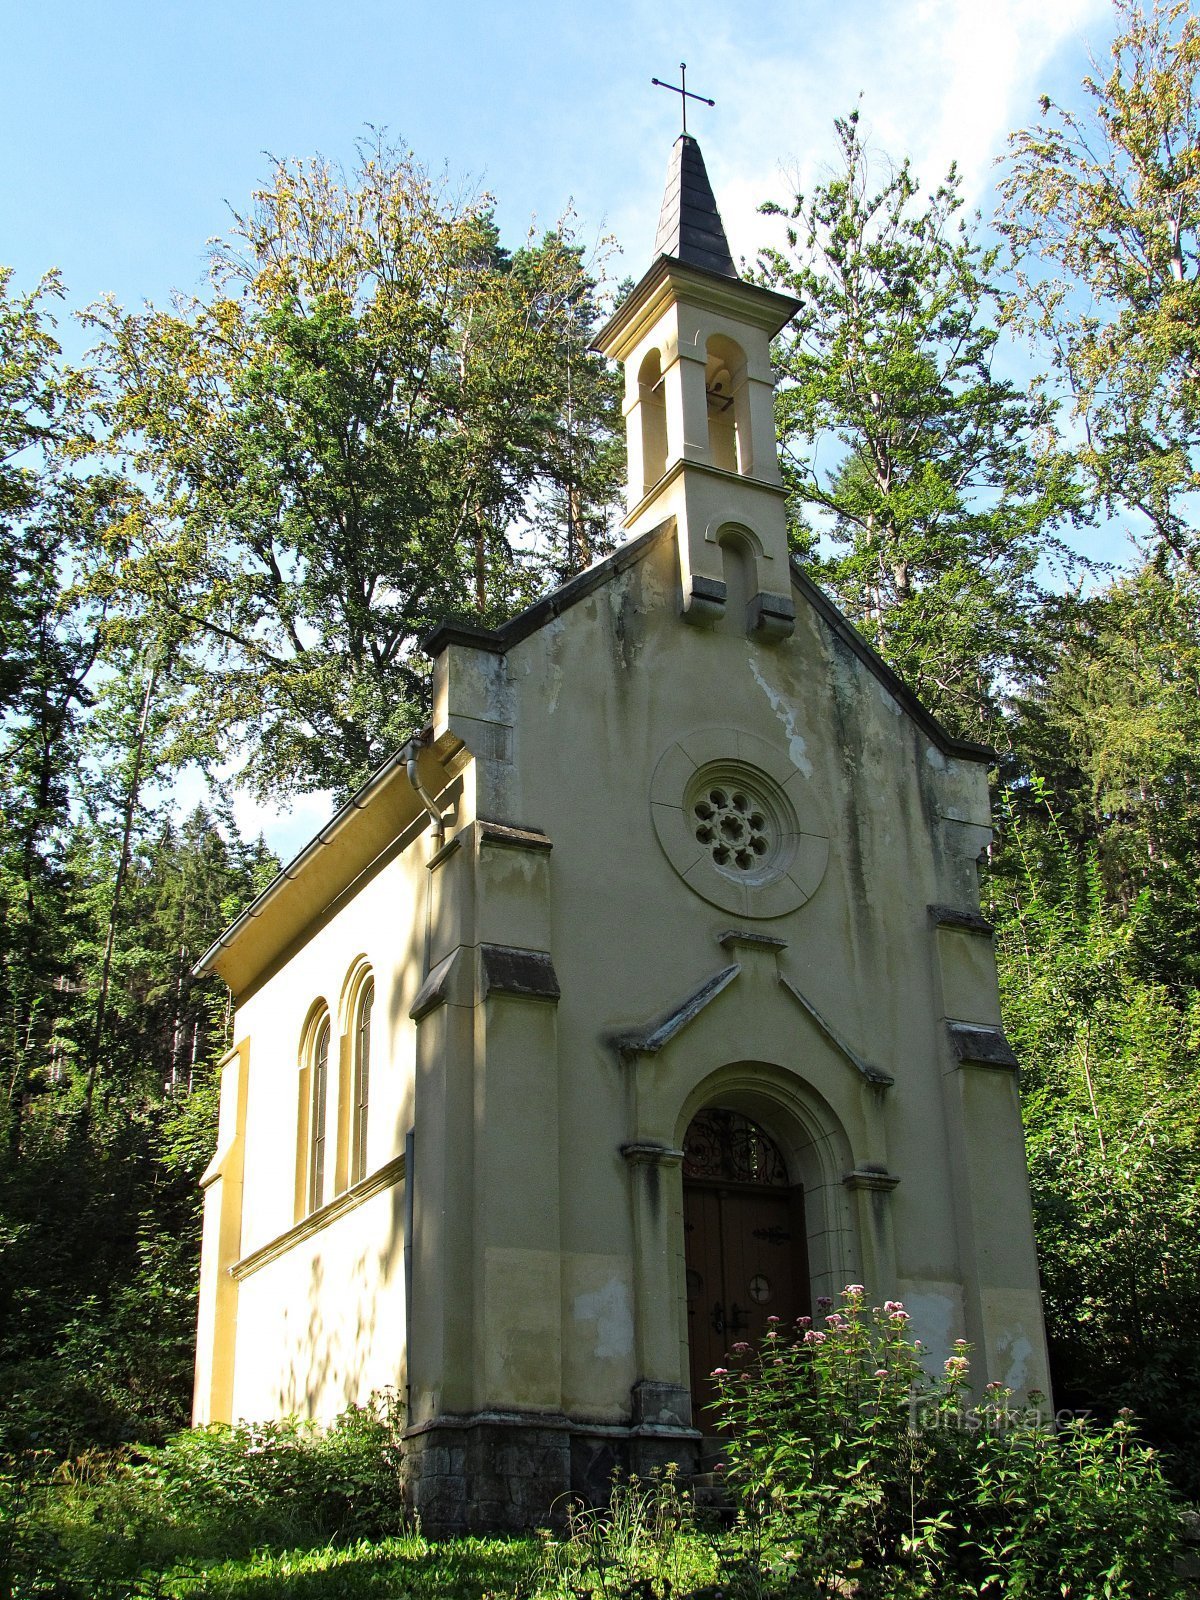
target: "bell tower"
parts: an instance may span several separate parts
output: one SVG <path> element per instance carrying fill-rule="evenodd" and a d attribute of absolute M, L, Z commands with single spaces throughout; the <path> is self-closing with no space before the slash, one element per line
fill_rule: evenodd
<path fill-rule="evenodd" d="M 697 141 L 685 132 L 673 146 L 651 267 L 598 335 L 594 348 L 624 365 L 628 472 L 626 529 L 631 538 L 671 517 L 675 519 L 684 619 L 709 626 L 723 618 L 734 594 L 747 593 L 745 630 L 760 638 L 784 638 L 794 631 L 784 501 L 774 422 L 770 342 L 800 306 L 797 300 L 739 280 Z M 732 583 L 726 569 L 733 561 L 747 578 Z"/>

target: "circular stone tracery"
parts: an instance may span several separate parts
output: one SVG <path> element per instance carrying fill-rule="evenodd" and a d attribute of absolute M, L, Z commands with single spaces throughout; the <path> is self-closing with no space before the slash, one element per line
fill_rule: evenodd
<path fill-rule="evenodd" d="M 695 832 L 697 841 L 709 848 L 716 866 L 727 869 L 731 867 L 747 872 L 759 865 L 770 849 L 767 818 L 741 788 L 726 789 L 716 784 L 691 807 L 699 822 Z"/>
<path fill-rule="evenodd" d="M 758 766 L 740 760 L 711 760 L 694 769 L 685 786 L 682 802 L 686 826 L 720 876 L 746 886 L 762 885 L 775 880 L 786 871 L 794 851 L 798 825 L 794 810 L 780 784 Z"/>
<path fill-rule="evenodd" d="M 819 884 L 828 859 L 828 831 L 810 781 L 781 751 L 754 735 L 731 729 L 705 729 L 681 736 L 662 753 L 651 782 L 651 809 L 658 840 L 672 865 L 693 891 L 722 909 L 749 917 L 776 917 L 795 909 L 811 896 Z"/>

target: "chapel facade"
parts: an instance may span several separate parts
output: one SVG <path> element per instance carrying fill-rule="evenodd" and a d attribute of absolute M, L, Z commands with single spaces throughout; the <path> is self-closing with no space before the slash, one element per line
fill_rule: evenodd
<path fill-rule="evenodd" d="M 447 625 L 433 637 L 433 720 L 378 771 L 202 959 L 234 991 L 234 1045 L 223 1065 L 219 1145 L 206 1177 L 194 1420 L 326 1416 L 389 1387 L 404 1405 L 408 1491 L 427 1528 L 444 1531 L 538 1524 L 565 1490 L 599 1493 L 612 1470 L 694 1463 L 705 1428 L 710 1374 L 728 1348 L 860 1281 L 873 1302 L 901 1298 L 937 1367 L 959 1336 L 971 1341 L 975 1381 L 1049 1390 L 1014 1056 L 1003 1034 L 990 929 L 979 912 L 977 860 L 989 841 L 988 752 L 944 731 L 789 556 L 773 411 L 770 344 L 796 303 L 738 278 L 696 142 L 685 134 L 674 147 L 653 264 L 601 333 L 597 347 L 624 367 L 629 476 L 625 539 L 615 553 L 495 631 Z"/>

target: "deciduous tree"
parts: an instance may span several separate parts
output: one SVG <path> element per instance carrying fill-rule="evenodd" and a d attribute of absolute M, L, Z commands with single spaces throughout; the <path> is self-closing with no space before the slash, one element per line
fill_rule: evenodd
<path fill-rule="evenodd" d="M 127 313 L 111 303 L 93 309 L 105 379 L 101 404 L 112 450 L 148 487 L 106 553 L 123 605 L 174 619 L 202 690 L 193 718 L 220 753 L 243 752 L 247 778 L 263 791 L 354 787 L 423 717 L 427 672 L 416 642 L 439 619 L 468 611 L 493 621 L 530 596 L 536 577 L 513 540 L 540 491 L 570 480 L 568 496 L 603 496 L 604 486 L 573 475 L 557 456 L 568 412 L 568 438 L 604 428 L 610 401 L 586 342 L 594 292 L 578 248 L 557 231 L 509 256 L 500 242 L 487 197 L 457 197 L 408 155 L 376 143 L 347 177 L 323 161 L 275 163 L 270 181 L 212 250 L 212 293 L 162 311 Z"/>
<path fill-rule="evenodd" d="M 1042 120 L 1014 134 L 1004 180 L 1002 223 L 1014 250 L 1019 289 L 1015 310 L 1026 327 L 1046 343 L 1086 431 L 1082 455 L 1100 500 L 1114 513 L 1128 507 L 1146 517 L 1154 550 L 1197 566 L 1200 550 L 1191 498 L 1200 486 L 1200 104 L 1197 99 L 1200 23 L 1187 0 L 1157 0 L 1148 11 L 1133 0 L 1115 0 L 1121 29 L 1111 48 L 1112 66 L 1106 77 L 1097 63 L 1083 80 L 1086 109 L 1078 111 L 1042 97 Z"/>
<path fill-rule="evenodd" d="M 918 693 L 959 733 L 997 738 L 997 685 L 1037 653 L 1036 618 L 1044 596 L 1037 564 L 1056 545 L 1052 530 L 1077 509 L 1069 466 L 1054 444 L 1052 409 L 1037 393 L 1024 393 L 993 374 L 998 336 L 992 253 L 979 248 L 963 218 L 956 171 L 924 198 L 909 165 L 871 159 L 855 112 L 836 123 L 840 162 L 831 177 L 787 207 L 765 207 L 788 221 L 787 248 L 763 252 L 767 278 L 800 298 L 802 308 L 781 343 L 778 418 L 798 545 L 852 618 Z"/>

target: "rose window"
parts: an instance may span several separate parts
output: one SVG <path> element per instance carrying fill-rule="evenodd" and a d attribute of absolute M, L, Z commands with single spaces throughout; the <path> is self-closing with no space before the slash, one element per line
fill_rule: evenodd
<path fill-rule="evenodd" d="M 696 839 L 710 851 L 714 863 L 727 871 L 731 869 L 748 872 L 761 867 L 771 848 L 769 822 L 764 812 L 749 795 L 740 788 L 714 785 L 693 802 Z"/>
<path fill-rule="evenodd" d="M 768 742 L 741 729 L 704 729 L 678 737 L 659 758 L 651 784 L 651 809 L 656 835 L 671 865 L 693 892 L 738 917 L 777 917 L 792 911 L 812 896 L 825 870 L 829 854 L 828 834 L 817 799 L 805 774 Z"/>

